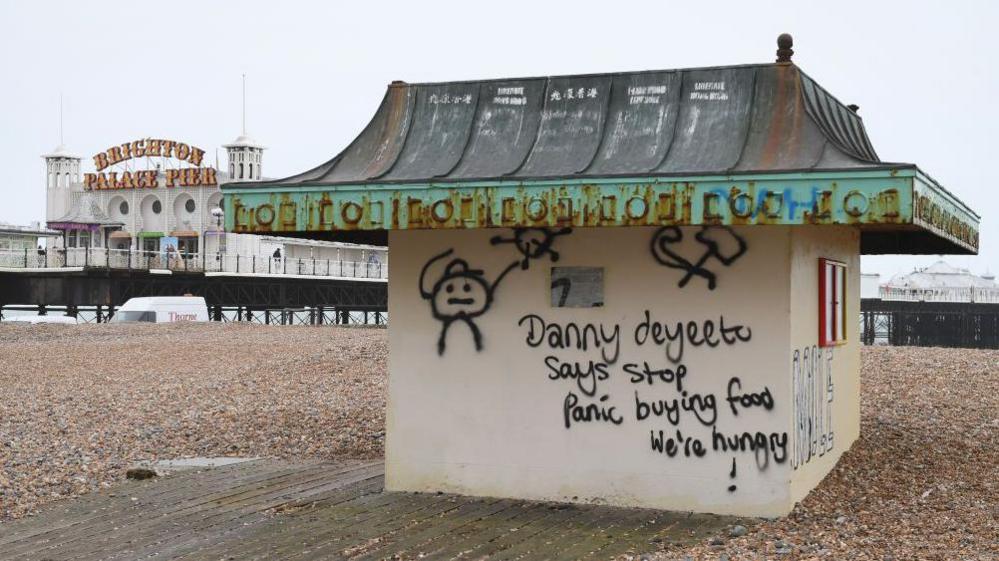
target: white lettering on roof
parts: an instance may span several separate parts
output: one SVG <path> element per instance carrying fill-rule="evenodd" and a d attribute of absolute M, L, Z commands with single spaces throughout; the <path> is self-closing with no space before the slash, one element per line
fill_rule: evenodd
<path fill-rule="evenodd" d="M 717 91 L 725 91 L 725 81 L 720 81 L 718 82 L 695 82 L 694 89 L 696 91 L 708 91 L 712 90 Z"/>

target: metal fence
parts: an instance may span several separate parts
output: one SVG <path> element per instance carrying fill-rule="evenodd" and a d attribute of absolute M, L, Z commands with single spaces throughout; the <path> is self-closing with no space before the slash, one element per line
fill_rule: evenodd
<path fill-rule="evenodd" d="M 46 250 L 0 250 L 0 268 L 19 269 L 95 268 L 134 270 L 162 270 L 212 273 L 294 275 L 326 277 L 387 279 L 388 269 L 386 264 L 379 262 L 365 262 L 322 259 L 230 254 L 223 252 L 214 253 L 168 254 L 154 251 L 121 250 L 102 248 L 67 248 Z"/>
<path fill-rule="evenodd" d="M 280 326 L 309 325 L 361 325 L 386 326 L 388 322 L 388 313 L 383 311 L 339 309 L 333 307 L 250 309 L 242 307 L 222 307 L 210 306 L 209 311 L 209 320 L 214 322 L 233 323 L 249 323 Z M 0 323 L 19 316 L 34 316 L 43 311 L 45 315 L 75 317 L 78 323 L 109 323 L 116 313 L 113 307 L 103 306 L 86 306 L 72 307 L 58 306 L 46 307 L 19 305 L 0 305 Z"/>
<path fill-rule="evenodd" d="M 918 288 L 892 287 L 882 286 L 879 291 L 881 300 L 920 302 L 988 303 L 999 303 L 999 289 L 992 287 L 972 287 Z"/>
<path fill-rule="evenodd" d="M 976 303 L 891 301 L 876 299 L 862 299 L 861 304 L 861 341 L 868 345 L 926 346 L 999 349 L 999 304 Z"/>

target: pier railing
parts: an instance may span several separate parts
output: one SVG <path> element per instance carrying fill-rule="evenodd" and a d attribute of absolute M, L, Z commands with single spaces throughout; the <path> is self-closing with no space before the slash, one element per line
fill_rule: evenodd
<path fill-rule="evenodd" d="M 0 250 L 0 269 L 43 269 L 88 268 L 131 270 L 164 270 L 184 272 L 278 275 L 379 279 L 388 279 L 388 265 L 380 262 L 366 262 L 331 259 L 284 257 L 275 257 L 267 255 L 245 255 L 222 252 L 180 253 L 166 253 L 154 251 L 124 250 L 101 248 L 57 248 L 46 250 Z"/>
<path fill-rule="evenodd" d="M 861 319 L 860 332 L 861 342 L 868 345 L 923 346 L 999 349 L 999 304 L 976 302 L 943 302 L 861 299 Z"/>
<path fill-rule="evenodd" d="M 999 289 L 992 287 L 947 287 L 917 288 L 895 287 L 882 286 L 879 291 L 879 298 L 886 301 L 935 302 L 973 303 L 999 303 Z"/>

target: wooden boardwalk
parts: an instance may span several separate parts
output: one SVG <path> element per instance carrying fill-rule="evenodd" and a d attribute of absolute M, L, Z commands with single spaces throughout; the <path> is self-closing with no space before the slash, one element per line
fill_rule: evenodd
<path fill-rule="evenodd" d="M 373 560 L 384 559 L 608 559 L 620 554 L 655 550 L 657 542 L 694 543 L 720 532 L 735 520 L 716 516 L 444 495 L 382 492 L 383 466 L 381 462 L 292 463 L 262 460 L 143 481 L 130 481 L 104 491 L 47 506 L 37 516 L 0 525 L 0 560 L 167 559 L 293 559 L 302 561 L 325 559 Z"/>

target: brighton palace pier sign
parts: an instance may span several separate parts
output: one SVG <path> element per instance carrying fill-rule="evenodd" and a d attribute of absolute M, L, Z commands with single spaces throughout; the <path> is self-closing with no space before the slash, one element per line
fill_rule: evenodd
<path fill-rule="evenodd" d="M 200 167 L 205 154 L 204 150 L 184 143 L 171 140 L 146 138 L 114 146 L 94 156 L 96 173 L 84 173 L 84 190 L 111 190 L 156 188 L 160 186 L 159 175 L 160 169 L 115 172 L 105 172 L 107 168 L 135 158 L 146 157 L 171 158 L 194 166 L 163 170 L 165 187 L 171 188 L 178 187 L 214 186 L 218 185 L 216 168 Z"/>

